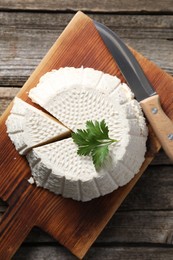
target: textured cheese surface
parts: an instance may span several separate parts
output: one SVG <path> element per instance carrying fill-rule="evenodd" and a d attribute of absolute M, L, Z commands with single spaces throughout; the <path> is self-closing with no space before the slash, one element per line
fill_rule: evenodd
<path fill-rule="evenodd" d="M 15 98 L 13 107 L 9 116 L 6 122 L 7 132 L 10 138 L 19 152 L 20 154 L 24 154 L 30 149 L 34 146 L 36 146 L 49 141 L 59 136 L 69 132 L 69 130 L 65 127 L 43 112 L 30 105 L 18 98 Z"/>
<path fill-rule="evenodd" d="M 78 200 L 86 201 L 99 196 L 104 195 L 129 182 L 139 170 L 143 162 L 146 149 L 147 129 L 145 121 L 140 106 L 136 100 L 134 100 L 134 95 L 126 84 L 122 84 L 118 78 L 90 68 L 63 68 L 46 73 L 41 79 L 37 86 L 30 91 L 29 95 L 33 101 L 40 105 L 70 129 L 84 128 L 87 120 L 100 120 L 104 119 L 109 129 L 109 136 L 119 141 L 109 146 L 109 156 L 103 168 L 98 173 L 94 167 L 91 158 L 77 155 L 77 148 L 71 138 L 57 142 L 33 149 L 27 156 L 35 180 L 37 185 L 48 189 L 58 194 Z"/>
<path fill-rule="evenodd" d="M 44 187 L 57 194 L 61 194 L 65 197 L 68 197 L 77 200 L 87 201 L 99 196 L 104 195 L 129 182 L 134 176 L 139 169 L 141 162 L 138 158 L 138 153 L 142 154 L 140 148 L 136 151 L 135 156 L 130 153 L 126 155 L 126 158 L 116 158 L 116 151 L 115 146 L 112 146 L 110 150 L 110 155 L 104 166 L 100 171 L 96 171 L 91 159 L 89 156 L 82 157 L 77 155 L 77 147 L 71 138 L 68 138 L 60 141 L 45 145 L 45 146 L 34 148 L 27 156 L 30 166 L 32 170 L 32 174 L 38 186 Z M 134 141 L 130 140 L 126 148 L 126 149 L 133 150 Z M 144 140 L 136 139 L 135 142 L 140 142 L 140 146 L 145 146 Z"/>

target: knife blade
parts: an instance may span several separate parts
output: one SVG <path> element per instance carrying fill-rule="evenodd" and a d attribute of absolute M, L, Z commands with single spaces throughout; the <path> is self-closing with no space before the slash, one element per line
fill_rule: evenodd
<path fill-rule="evenodd" d="M 99 34 L 115 61 L 127 82 L 129 86 L 134 93 L 137 100 L 139 101 L 144 113 L 155 133 L 162 147 L 171 160 L 173 160 L 173 123 L 164 112 L 162 108 L 160 103 L 159 96 L 154 89 L 148 80 L 141 67 L 135 57 L 125 43 L 121 40 L 117 34 L 104 25 L 96 21 L 94 21 L 95 26 Z"/>

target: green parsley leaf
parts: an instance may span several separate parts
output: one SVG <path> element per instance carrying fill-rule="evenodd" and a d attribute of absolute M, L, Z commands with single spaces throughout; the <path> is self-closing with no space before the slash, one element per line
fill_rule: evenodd
<path fill-rule="evenodd" d="M 99 170 L 103 164 L 105 160 L 108 155 L 109 151 L 108 149 L 108 145 L 103 145 L 105 146 L 99 146 L 93 150 L 92 151 L 92 159 L 95 166 L 95 168 Z"/>
<path fill-rule="evenodd" d="M 99 170 L 101 166 L 102 166 L 108 155 L 109 151 L 108 146 L 112 143 L 117 142 L 117 140 L 111 139 L 110 139 L 108 134 L 109 130 L 105 122 L 105 120 L 100 121 L 102 122 L 97 121 L 93 122 L 94 121 L 87 121 L 86 124 L 86 130 L 78 129 L 77 128 L 77 132 L 72 134 L 73 141 L 78 145 L 78 149 L 77 153 L 82 156 L 88 156 L 88 155 L 92 156 L 92 159 L 95 166 L 96 170 Z"/>

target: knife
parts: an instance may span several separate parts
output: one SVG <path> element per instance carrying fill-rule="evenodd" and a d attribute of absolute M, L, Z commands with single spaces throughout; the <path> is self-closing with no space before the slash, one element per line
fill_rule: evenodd
<path fill-rule="evenodd" d="M 94 21 L 95 26 L 103 41 L 114 59 L 132 91 L 140 104 L 146 117 L 154 131 L 162 147 L 171 160 L 173 160 L 173 123 L 167 116 L 164 112 L 161 106 L 159 99 L 159 95 L 157 94 L 148 80 L 138 62 L 132 53 L 122 40 L 119 37 L 119 36 L 104 25 L 96 21 Z"/>

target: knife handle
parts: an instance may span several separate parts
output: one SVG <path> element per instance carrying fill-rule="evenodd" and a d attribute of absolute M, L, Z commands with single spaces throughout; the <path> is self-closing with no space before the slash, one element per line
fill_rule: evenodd
<path fill-rule="evenodd" d="M 170 120 L 164 112 L 161 107 L 161 106 L 158 94 L 148 98 L 140 102 L 142 108 L 146 116 L 156 135 L 162 147 L 171 160 L 173 160 L 173 121 Z"/>

